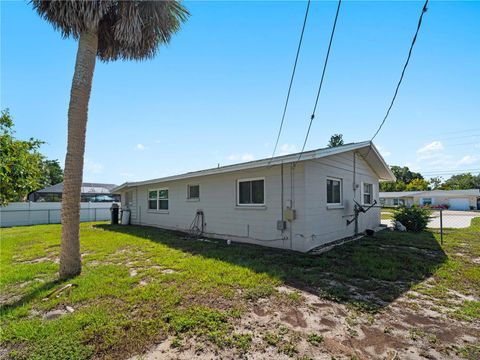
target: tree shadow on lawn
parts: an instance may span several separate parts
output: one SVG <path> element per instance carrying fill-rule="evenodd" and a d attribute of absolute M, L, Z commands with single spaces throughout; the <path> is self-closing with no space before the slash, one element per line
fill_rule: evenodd
<path fill-rule="evenodd" d="M 62 284 L 63 284 L 64 280 L 57 279 L 50 281 L 46 282 L 27 293 L 17 297 L 13 302 L 8 302 L 0 305 L 0 315 L 4 315 L 17 308 L 27 304 L 38 297 L 41 294 L 48 290 L 52 290 Z"/>
<path fill-rule="evenodd" d="M 372 237 L 367 237 L 357 241 L 338 246 L 328 252 L 318 255 L 307 254 L 247 244 L 234 243 L 227 245 L 225 241 L 219 240 L 200 241 L 188 239 L 182 234 L 153 227 L 104 225 L 94 225 L 102 229 L 147 239 L 191 254 L 223 261 L 250 269 L 258 273 L 266 273 L 280 280 L 289 286 L 329 299 L 346 304 L 350 304 L 365 310 L 378 310 L 393 301 L 413 286 L 431 276 L 448 258 L 431 232 L 413 233 L 402 233 L 383 231 Z"/>

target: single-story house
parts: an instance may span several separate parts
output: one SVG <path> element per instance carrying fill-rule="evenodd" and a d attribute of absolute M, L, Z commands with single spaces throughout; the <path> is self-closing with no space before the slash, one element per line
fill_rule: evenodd
<path fill-rule="evenodd" d="M 226 239 L 306 252 L 314 248 L 355 235 L 355 224 L 346 222 L 354 218 L 354 200 L 367 207 L 378 201 L 379 181 L 395 181 L 395 177 L 373 144 L 367 141 L 330 148 L 320 149 L 198 171 L 146 181 L 124 183 L 111 191 L 122 195 L 122 208 L 131 211 L 131 223 L 181 231 L 198 230 L 206 237 Z M 376 207 L 358 215 L 357 222 L 358 233 L 380 225 L 380 209 Z"/>
<path fill-rule="evenodd" d="M 440 190 L 422 191 L 388 192 L 380 192 L 380 203 L 384 206 L 399 206 L 403 205 L 409 207 L 415 204 L 421 206 L 425 206 L 440 207 L 444 206 L 452 210 L 480 210 L 480 189 L 470 189 L 466 190 Z"/>
<path fill-rule="evenodd" d="M 94 183 L 82 183 L 81 192 L 81 202 L 120 202 L 120 195 L 111 193 L 113 188 L 118 186 L 114 184 Z M 61 202 L 63 190 L 63 182 L 62 182 L 31 193 L 28 197 L 28 200 L 34 202 Z"/>

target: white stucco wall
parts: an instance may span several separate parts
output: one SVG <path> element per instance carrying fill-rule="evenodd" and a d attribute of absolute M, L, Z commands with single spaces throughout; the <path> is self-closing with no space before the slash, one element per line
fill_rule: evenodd
<path fill-rule="evenodd" d="M 129 189 L 132 195 L 129 206 L 132 211 L 131 223 L 184 231 L 188 230 L 195 216 L 197 209 L 203 210 L 205 217 L 205 236 L 224 238 L 232 240 L 305 252 L 317 246 L 349 236 L 354 235 L 354 224 L 346 226 L 346 220 L 352 218 L 353 212 L 353 152 L 316 160 L 298 163 L 294 166 L 286 163 L 283 167 L 283 205 L 281 200 L 282 194 L 281 165 L 199 177 L 140 186 Z M 245 207 L 236 205 L 236 188 L 238 179 L 265 177 L 265 207 Z M 374 192 L 373 196 L 378 202 L 378 178 L 363 159 L 357 155 L 356 198 L 361 203 L 361 188 L 364 181 L 373 184 Z M 342 178 L 343 188 L 343 208 L 327 209 L 326 198 L 326 177 Z M 165 187 L 169 189 L 169 211 L 156 211 L 148 210 L 148 191 Z M 359 216 L 359 232 L 378 226 L 380 222 L 380 210 L 375 208 Z M 286 231 L 277 230 L 277 221 L 282 219 L 282 209 L 290 205 L 296 210 L 296 220 L 287 223 Z M 187 185 L 200 185 L 200 199 L 197 201 L 187 200 Z M 126 198 L 123 190 L 122 201 Z"/>

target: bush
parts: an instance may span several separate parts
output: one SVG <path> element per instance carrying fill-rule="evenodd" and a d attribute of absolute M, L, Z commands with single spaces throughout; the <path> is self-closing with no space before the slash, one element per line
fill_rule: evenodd
<path fill-rule="evenodd" d="M 431 212 L 425 208 L 421 208 L 417 206 L 413 206 L 409 208 L 405 207 L 401 207 L 394 211 L 393 217 L 394 221 L 398 221 L 404 225 L 408 231 L 417 232 L 424 230 L 427 226 L 430 218 Z"/>

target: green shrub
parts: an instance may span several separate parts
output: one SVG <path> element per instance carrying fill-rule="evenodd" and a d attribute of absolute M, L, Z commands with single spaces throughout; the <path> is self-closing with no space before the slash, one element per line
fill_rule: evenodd
<path fill-rule="evenodd" d="M 431 212 L 430 210 L 416 206 L 413 206 L 409 208 L 405 207 L 401 207 L 394 211 L 393 217 L 394 221 L 398 221 L 404 225 L 408 231 L 417 232 L 424 230 L 427 226 L 430 218 Z"/>

